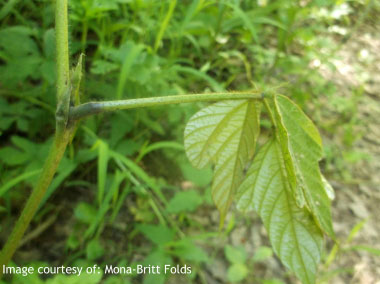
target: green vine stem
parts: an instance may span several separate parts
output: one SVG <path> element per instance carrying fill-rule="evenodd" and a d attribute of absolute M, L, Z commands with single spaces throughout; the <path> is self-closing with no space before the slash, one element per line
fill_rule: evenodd
<path fill-rule="evenodd" d="M 18 247 L 21 240 L 32 219 L 38 208 L 41 201 L 44 196 L 46 191 L 52 180 L 65 150 L 70 137 L 71 132 L 67 131 L 60 135 L 56 135 L 48 156 L 44 164 L 41 175 L 19 218 L 18 219 L 13 230 L 1 252 L 0 257 L 0 277 L 2 276 L 3 268 L 2 270 L 3 265 L 7 265 Z"/>
<path fill-rule="evenodd" d="M 105 112 L 128 109 L 163 105 L 195 102 L 208 101 L 234 100 L 243 99 L 263 99 L 264 95 L 257 91 L 246 91 L 244 92 L 234 92 L 216 93 L 194 94 L 170 96 L 134 99 L 110 101 L 85 103 L 70 109 L 69 118 L 69 123 L 77 121 L 88 116 Z"/>
<path fill-rule="evenodd" d="M 0 254 L 0 267 L 8 264 L 19 245 L 22 238 L 39 206 L 44 195 L 53 178 L 56 171 L 65 151 L 67 145 L 70 140 L 72 133 L 72 128 L 67 128 L 61 122 L 66 119 L 62 115 L 68 116 L 68 112 L 57 111 L 56 116 L 56 120 L 59 116 L 60 121 L 57 120 L 57 127 L 55 137 L 48 156 L 45 161 L 42 171 L 32 193 L 29 198 L 9 237 Z M 62 106 L 65 102 L 65 92 L 68 88 L 69 78 L 68 32 L 67 9 L 67 0 L 56 0 L 56 11 L 55 15 L 56 21 L 56 43 L 57 65 L 57 110 L 63 109 Z M 0 278 L 2 277 L 3 270 L 0 268 Z"/>
<path fill-rule="evenodd" d="M 55 29 L 56 39 L 56 49 L 57 87 L 57 102 L 59 102 L 69 81 L 69 61 L 68 38 L 68 14 L 67 0 L 56 0 L 55 15 L 55 19 L 56 25 Z"/>

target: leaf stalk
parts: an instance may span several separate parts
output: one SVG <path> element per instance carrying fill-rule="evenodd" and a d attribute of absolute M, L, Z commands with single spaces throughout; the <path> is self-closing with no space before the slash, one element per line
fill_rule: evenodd
<path fill-rule="evenodd" d="M 122 100 L 95 102 L 89 102 L 70 108 L 69 117 L 69 124 L 91 115 L 112 111 L 129 109 L 146 107 L 163 105 L 185 103 L 212 101 L 230 100 L 253 99 L 263 99 L 264 95 L 257 91 L 247 91 L 243 92 L 231 92 L 215 93 L 195 94 L 168 96 L 145 98 Z"/>

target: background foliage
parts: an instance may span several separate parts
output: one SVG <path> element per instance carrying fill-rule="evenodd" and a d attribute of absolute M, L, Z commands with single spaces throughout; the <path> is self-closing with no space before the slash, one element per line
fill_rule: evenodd
<path fill-rule="evenodd" d="M 321 66 L 336 68 L 333 62 L 340 47 L 380 6 L 369 1 L 289 1 L 202 0 L 184 1 L 114 0 L 71 0 L 69 10 L 71 59 L 75 60 L 84 52 L 85 77 L 80 101 L 116 99 L 227 90 L 243 90 L 258 87 L 274 86 L 287 82 L 280 91 L 295 100 L 315 121 L 327 137 L 341 128 L 343 132 L 341 144 L 327 143 L 325 149 L 324 173 L 338 179 L 351 180 L 350 165 L 367 158 L 363 153 L 351 151 L 351 147 L 361 136 L 355 130 L 360 121 L 356 117 L 356 105 L 364 91 L 359 87 L 347 98 L 336 95 L 337 87 L 320 73 Z M 248 221 L 242 215 L 231 213 L 227 215 L 226 230 L 218 232 L 218 216 L 212 204 L 210 192 L 211 169 L 197 170 L 190 165 L 183 150 L 183 134 L 186 122 L 204 103 L 119 112 L 90 118 L 82 123 L 60 166 L 43 205 L 14 260 L 19 265 L 38 265 L 42 262 L 50 265 L 133 264 L 191 264 L 194 272 L 189 276 L 173 276 L 167 280 L 165 275 L 106 277 L 106 283 L 144 282 L 205 283 L 218 278 L 215 268 L 220 258 L 224 258 L 229 268 L 223 281 L 255 283 L 285 283 L 293 278 L 283 272 L 262 273 L 275 261 L 269 248 L 264 245 L 257 246 L 250 252 L 230 240 L 230 233 Z M 3 1 L 0 10 L 0 190 L 1 238 L 3 242 L 34 183 L 47 153 L 54 130 L 55 86 L 54 5 L 49 1 Z M 321 97 L 329 102 L 339 114 L 335 120 L 325 121 Z M 262 134 L 268 133 L 268 119 L 262 121 Z M 85 279 L 89 283 L 98 283 L 99 279 Z M 55 277 L 49 282 L 60 283 L 60 277 Z M 13 281 L 23 284 L 22 276 Z M 260 225 L 254 225 L 253 230 L 260 230 Z M 45 281 L 35 278 L 35 284 Z"/>

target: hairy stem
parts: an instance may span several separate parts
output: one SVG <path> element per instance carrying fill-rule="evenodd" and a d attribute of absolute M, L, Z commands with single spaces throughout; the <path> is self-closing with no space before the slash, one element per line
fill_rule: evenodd
<path fill-rule="evenodd" d="M 0 267 L 8 264 L 19 245 L 21 240 L 33 217 L 38 209 L 48 187 L 52 180 L 65 151 L 67 145 L 70 140 L 72 133 L 72 128 L 66 128 L 66 123 L 57 123 L 60 129 L 57 128 L 52 146 L 46 159 L 40 176 L 37 183 L 34 188 L 32 193 L 27 202 L 10 235 L 0 253 Z M 62 104 L 69 98 L 70 94 L 64 95 L 68 88 L 69 76 L 68 32 L 67 9 L 67 0 L 56 0 L 56 45 L 57 67 L 57 102 L 58 110 L 62 109 Z M 56 119 L 65 120 L 61 115 L 66 115 L 67 122 L 68 110 L 66 114 L 60 110 L 56 115 Z M 2 277 L 3 270 L 0 268 L 0 278 Z"/>
<path fill-rule="evenodd" d="M 67 0 L 56 0 L 55 16 L 56 30 L 55 28 L 56 38 L 56 47 L 57 81 L 57 102 L 59 102 L 67 84 L 69 80 L 69 63 L 68 40 L 68 30 L 67 7 Z"/>
<path fill-rule="evenodd" d="M 70 132 L 66 131 L 61 135 L 56 135 L 48 156 L 43 167 L 42 172 L 37 183 L 22 212 L 16 223 L 16 224 L 13 230 L 1 252 L 0 257 L 0 266 L 1 268 L 9 262 L 17 248 L 25 232 L 38 208 L 41 201 L 44 196 L 46 191 L 52 180 L 65 150 L 70 137 Z M 0 268 L 0 277 L 4 271 Z"/>
<path fill-rule="evenodd" d="M 234 100 L 241 99 L 263 99 L 263 94 L 253 91 L 245 92 L 214 93 L 181 95 L 173 96 L 157 97 L 134 99 L 110 101 L 85 103 L 70 109 L 69 118 L 69 122 L 75 122 L 82 118 L 92 115 L 111 111 L 129 109 L 163 105 L 195 102 L 208 101 Z"/>

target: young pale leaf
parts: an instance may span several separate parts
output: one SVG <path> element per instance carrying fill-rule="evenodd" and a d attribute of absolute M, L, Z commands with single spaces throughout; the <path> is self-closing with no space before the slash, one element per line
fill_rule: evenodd
<path fill-rule="evenodd" d="M 216 103 L 201 110 L 192 117 L 188 123 L 185 130 L 185 150 L 190 161 L 196 168 L 202 168 L 211 162 L 215 164 L 215 169 L 212 187 L 212 195 L 215 203 L 221 214 L 221 221 L 222 223 L 229 207 L 233 201 L 234 195 L 242 180 L 244 168 L 249 160 L 253 155 L 257 138 L 259 134 L 259 124 L 260 102 L 255 100 L 241 100 L 237 101 L 224 101 Z"/>
<path fill-rule="evenodd" d="M 296 197 L 297 203 L 302 208 L 304 201 L 320 225 L 322 230 L 326 232 L 329 236 L 334 237 L 334 232 L 332 226 L 330 207 L 331 203 L 324 186 L 319 168 L 318 162 L 322 157 L 322 142 L 318 131 L 310 119 L 304 114 L 300 108 L 287 98 L 277 94 L 274 98 L 274 111 L 277 130 L 277 134 L 285 160 L 285 165 L 292 189 Z"/>
<path fill-rule="evenodd" d="M 274 251 L 279 257 L 285 266 L 294 272 L 303 283 L 315 283 L 315 276 L 318 264 L 320 260 L 323 242 L 323 236 L 321 231 L 309 211 L 305 208 L 298 207 L 293 194 L 289 187 L 289 183 L 284 165 L 284 159 L 279 143 L 273 139 L 261 148 L 248 171 L 246 178 L 239 188 L 237 194 L 238 208 L 243 211 L 254 209 L 260 216 L 268 232 L 271 243 Z"/>

